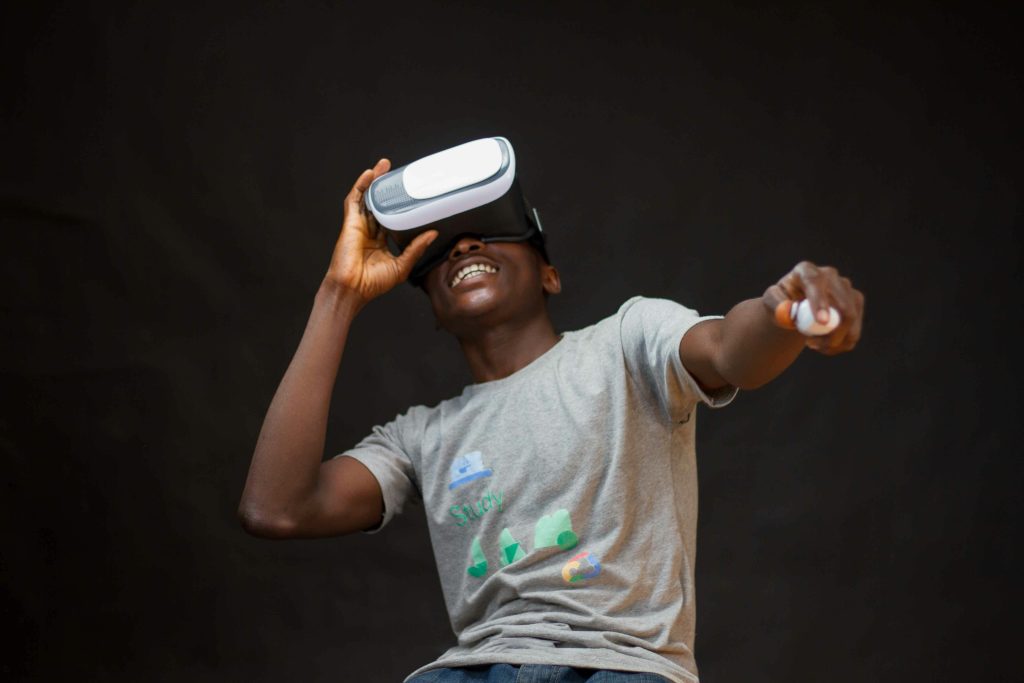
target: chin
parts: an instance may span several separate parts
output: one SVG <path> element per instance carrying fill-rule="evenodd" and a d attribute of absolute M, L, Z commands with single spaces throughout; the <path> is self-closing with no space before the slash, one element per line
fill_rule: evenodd
<path fill-rule="evenodd" d="M 480 287 L 444 297 L 440 303 L 435 303 L 434 308 L 435 317 L 442 328 L 457 335 L 477 328 L 501 317 L 502 303 L 505 299 L 500 292 L 491 287 Z"/>

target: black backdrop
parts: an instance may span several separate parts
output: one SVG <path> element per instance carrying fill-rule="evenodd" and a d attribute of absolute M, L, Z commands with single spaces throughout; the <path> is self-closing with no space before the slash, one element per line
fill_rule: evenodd
<path fill-rule="evenodd" d="M 1020 521 L 1019 338 L 1021 88 L 1012 21 L 993 9 L 800 3 L 772 11 L 755 3 L 698 7 L 453 3 L 64 3 L 8 4 L 2 19 L 3 112 L 0 448 L 3 454 L 2 614 L 8 627 L 0 673 L 6 680 L 395 681 L 452 643 L 420 508 L 378 536 L 291 542 L 260 541 L 243 535 L 234 513 L 262 416 L 299 337 L 336 236 L 342 198 L 358 173 L 383 154 L 400 163 L 474 137 L 502 133 L 516 144 L 524 187 L 541 212 L 566 289 L 552 304 L 559 329 L 594 323 L 633 294 L 670 297 L 709 313 L 760 292 L 802 258 L 837 265 L 867 293 L 868 316 L 862 345 L 841 359 L 805 356 L 782 378 L 722 411 L 701 413 L 697 655 L 705 681 L 856 681 L 1009 680 L 1016 677 Z M 453 341 L 436 332 L 423 295 L 404 285 L 368 308 L 356 322 L 334 400 L 328 450 L 338 452 L 412 403 L 432 403 L 457 392 L 469 378 Z"/>

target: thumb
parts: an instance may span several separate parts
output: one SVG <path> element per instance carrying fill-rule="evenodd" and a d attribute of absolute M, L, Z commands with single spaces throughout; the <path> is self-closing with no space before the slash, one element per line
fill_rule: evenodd
<path fill-rule="evenodd" d="M 417 236 L 403 251 L 396 259 L 403 277 L 407 279 L 415 264 L 420 258 L 432 242 L 437 238 L 439 234 L 437 230 L 429 230 Z"/>

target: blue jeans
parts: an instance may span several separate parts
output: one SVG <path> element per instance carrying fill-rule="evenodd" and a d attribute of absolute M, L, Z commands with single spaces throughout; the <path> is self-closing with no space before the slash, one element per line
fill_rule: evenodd
<path fill-rule="evenodd" d="M 480 666 L 436 669 L 423 673 L 411 679 L 406 683 L 669 683 L 668 679 L 655 674 L 573 668 L 565 666 L 543 665 L 526 665 L 495 664 Z"/>

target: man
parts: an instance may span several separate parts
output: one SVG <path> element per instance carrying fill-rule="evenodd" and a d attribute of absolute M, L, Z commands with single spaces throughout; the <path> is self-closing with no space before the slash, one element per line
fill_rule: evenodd
<path fill-rule="evenodd" d="M 696 480 L 693 449 L 695 404 L 725 405 L 739 388 L 757 388 L 777 376 L 807 347 L 828 355 L 851 351 L 860 336 L 864 297 L 834 270 L 803 262 L 760 297 L 737 304 L 726 316 L 702 318 L 676 303 L 632 298 L 615 315 L 584 330 L 557 334 L 547 313 L 546 298 L 560 291 L 559 274 L 540 249 L 528 242 L 487 242 L 465 234 L 447 246 L 446 259 L 427 273 L 422 283 L 439 325 L 457 337 L 475 380 L 461 395 L 431 408 L 418 406 L 379 428 L 347 454 L 321 463 L 330 400 L 349 326 L 365 304 L 405 280 L 438 232 L 423 232 L 397 257 L 387 250 L 384 236 L 364 209 L 363 194 L 391 165 L 385 159 L 360 175 L 346 199 L 343 227 L 299 347 L 270 406 L 254 454 L 239 512 L 249 533 L 274 538 L 327 536 L 380 529 L 413 497 L 422 497 L 457 647 L 412 675 L 413 681 L 695 681 L 693 560 L 695 548 Z M 781 301 L 807 299 L 823 323 L 831 305 L 842 315 L 841 324 L 827 336 L 809 338 L 779 324 L 774 313 Z"/>

